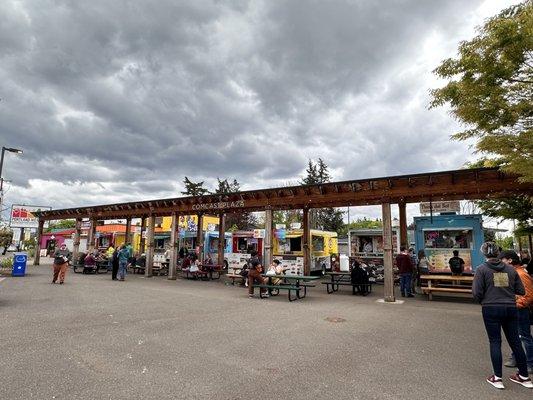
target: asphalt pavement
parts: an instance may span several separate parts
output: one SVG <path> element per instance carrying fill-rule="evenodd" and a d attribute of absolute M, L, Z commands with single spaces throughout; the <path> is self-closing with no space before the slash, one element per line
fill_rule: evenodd
<path fill-rule="evenodd" d="M 328 296 L 323 284 L 311 289 L 307 298 L 289 304 L 285 295 L 262 300 L 248 298 L 246 289 L 225 284 L 224 280 L 208 282 L 183 280 L 170 281 L 163 277 L 146 278 L 129 274 L 125 282 L 112 281 L 110 274 L 88 275 L 68 273 L 65 285 L 52 285 L 50 265 L 28 268 L 28 275 L 22 278 L 7 278 L 0 283 L 0 399 L 268 399 L 512 399 L 530 399 L 533 393 L 509 381 L 510 369 L 505 369 L 506 391 L 497 391 L 484 381 L 491 372 L 488 345 L 478 305 L 466 300 L 438 299 L 429 303 L 422 295 L 398 305 L 376 302 L 383 294 L 380 286 L 368 297 L 352 296 L 348 287 Z"/>

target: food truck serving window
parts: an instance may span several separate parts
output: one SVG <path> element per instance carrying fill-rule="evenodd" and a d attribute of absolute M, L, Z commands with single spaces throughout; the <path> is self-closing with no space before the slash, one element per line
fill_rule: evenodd
<path fill-rule="evenodd" d="M 313 251 L 322 252 L 324 251 L 325 244 L 324 243 L 324 237 L 320 236 L 312 236 L 312 245 Z"/>
<path fill-rule="evenodd" d="M 425 247 L 426 249 L 437 248 L 435 249 L 458 248 L 472 249 L 473 235 L 472 229 L 468 228 L 463 229 L 459 228 L 454 229 L 441 229 L 423 230 Z"/>
<path fill-rule="evenodd" d="M 290 238 L 289 240 L 290 250 L 288 251 L 293 252 L 297 252 L 302 250 L 301 245 L 301 237 L 297 237 L 293 238 Z"/>

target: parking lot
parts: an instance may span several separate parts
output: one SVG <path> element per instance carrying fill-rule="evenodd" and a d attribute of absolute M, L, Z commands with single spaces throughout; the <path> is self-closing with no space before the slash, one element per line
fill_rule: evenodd
<path fill-rule="evenodd" d="M 312 288 L 305 299 L 290 304 L 284 295 L 263 300 L 247 298 L 246 289 L 225 284 L 224 280 L 207 282 L 182 280 L 170 281 L 163 277 L 146 278 L 130 274 L 125 282 L 111 281 L 111 274 L 87 275 L 68 273 L 65 285 L 51 285 L 50 266 L 29 267 L 28 276 L 21 278 L 7 278 L 0 283 L 0 309 L 2 377 L 0 383 L 0 399 L 389 399 L 527 399 L 532 393 L 508 381 L 511 370 L 505 370 L 507 391 L 499 392 L 484 381 L 491 371 L 488 347 L 479 307 L 467 300 L 437 299 L 430 303 L 421 295 L 402 304 L 377 303 L 381 296 L 381 287 L 368 297 L 352 296 L 349 288 L 328 296 L 322 284 Z"/>

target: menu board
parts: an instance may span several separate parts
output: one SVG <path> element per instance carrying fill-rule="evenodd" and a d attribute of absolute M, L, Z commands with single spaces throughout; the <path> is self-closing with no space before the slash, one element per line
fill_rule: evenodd
<path fill-rule="evenodd" d="M 453 249 L 424 249 L 431 266 L 429 271 L 435 273 L 444 272 L 451 273 L 448 263 L 449 259 L 453 257 Z M 472 265 L 471 252 L 468 250 L 463 250 L 455 249 L 459 251 L 459 257 L 463 259 L 465 263 L 464 268 L 464 273 L 472 273 Z"/>

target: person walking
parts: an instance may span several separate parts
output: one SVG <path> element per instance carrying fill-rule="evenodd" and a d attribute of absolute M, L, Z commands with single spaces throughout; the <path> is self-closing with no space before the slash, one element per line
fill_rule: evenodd
<path fill-rule="evenodd" d="M 118 269 L 118 277 L 120 281 L 124 281 L 127 271 L 128 260 L 130 257 L 130 252 L 126 245 L 122 245 L 119 249 L 117 255 L 119 268 Z"/>
<path fill-rule="evenodd" d="M 67 248 L 66 244 L 62 244 L 59 249 L 56 250 L 54 254 L 53 271 L 53 277 L 52 284 L 55 284 L 59 277 L 59 284 L 64 284 L 66 273 L 68 266 L 68 264 L 72 257 L 72 253 Z"/>
<path fill-rule="evenodd" d="M 474 299 L 482 305 L 482 315 L 490 346 L 490 354 L 494 373 L 485 380 L 498 389 L 504 389 L 502 373 L 501 331 L 503 331 L 515 357 L 519 373 L 510 376 L 510 380 L 527 388 L 533 388 L 533 384 L 528 375 L 526 357 L 519 338 L 518 329 L 518 316 L 515 297 L 517 295 L 524 296 L 526 292 L 518 274 L 515 269 L 498 259 L 499 253 L 498 246 L 492 242 L 485 242 L 480 249 L 487 261 L 477 267 L 474 277 L 472 291 Z"/>
<path fill-rule="evenodd" d="M 518 317 L 518 330 L 519 336 L 525 351 L 528 368 L 528 373 L 533 373 L 533 338 L 531 334 L 529 308 L 533 303 L 533 280 L 524 267 L 517 253 L 512 250 L 505 250 L 499 255 L 499 259 L 503 262 L 513 267 L 516 271 L 524 287 L 526 292 L 524 296 L 516 296 L 516 302 Z M 510 358 L 504 365 L 513 368 L 517 366 L 515 357 L 513 353 Z"/>
<path fill-rule="evenodd" d="M 400 254 L 396 258 L 396 265 L 399 271 L 400 281 L 401 297 L 414 297 L 411 291 L 412 279 L 412 275 L 414 267 L 413 264 L 412 259 L 407 250 L 406 246 L 401 246 L 400 250 Z"/>

